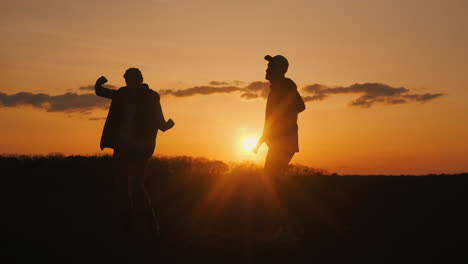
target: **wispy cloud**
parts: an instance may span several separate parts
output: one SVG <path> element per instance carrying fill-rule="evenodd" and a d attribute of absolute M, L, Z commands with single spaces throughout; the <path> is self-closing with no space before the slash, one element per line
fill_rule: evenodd
<path fill-rule="evenodd" d="M 246 99 L 265 98 L 268 96 L 270 84 L 269 82 L 259 81 L 254 81 L 256 82 L 252 82 L 244 88 L 242 95 L 241 93 L 241 98 Z"/>
<path fill-rule="evenodd" d="M 426 103 L 445 95 L 441 93 L 416 93 L 405 87 L 394 87 L 380 83 L 364 83 L 362 84 L 355 84 L 345 87 L 332 87 L 320 84 L 316 84 L 305 86 L 302 90 L 303 98 L 305 102 L 322 101 L 333 95 L 346 94 L 356 94 L 360 96 L 350 102 L 350 105 L 359 107 L 368 108 L 378 103 L 392 105 L 417 102 L 422 103 Z M 88 114 L 94 109 L 107 109 L 109 105 L 110 100 L 99 97 L 92 93 L 79 94 L 74 92 L 69 92 L 59 95 L 52 95 L 41 93 L 22 92 L 10 95 L 0 92 L 0 107 L 8 107 L 29 106 L 49 112 L 60 112 Z M 252 82 L 244 86 L 238 85 L 224 85 L 229 82 L 211 81 L 212 85 L 198 86 L 177 90 L 172 90 L 168 89 L 159 91 L 162 96 L 171 96 L 179 98 L 201 95 L 224 94 L 238 94 L 239 98 L 244 100 L 261 99 L 267 97 L 269 90 L 269 82 L 260 81 Z M 78 90 L 83 91 L 87 91 L 94 90 L 94 85 L 80 87 Z M 90 118 L 90 120 L 100 120 L 100 118 Z M 114 86 L 107 85 L 107 87 L 113 88 Z M 240 84 L 243 82 L 237 81 L 235 82 Z"/>
<path fill-rule="evenodd" d="M 211 81 L 209 84 L 209 85 L 214 86 L 225 86 L 230 85 L 239 86 L 245 84 L 245 82 L 237 80 L 235 80 L 231 82 L 223 81 Z"/>
<path fill-rule="evenodd" d="M 94 117 L 93 118 L 89 118 L 87 119 L 93 121 L 106 120 L 106 117 Z"/>
<path fill-rule="evenodd" d="M 80 91 L 94 91 L 95 87 L 95 85 L 88 85 L 86 86 L 82 86 L 77 89 Z M 105 87 L 112 89 L 117 89 L 117 87 L 113 85 L 106 84 Z"/>
<path fill-rule="evenodd" d="M 229 82 L 219 81 L 212 81 L 208 84 L 214 86 L 229 85 Z"/>
<path fill-rule="evenodd" d="M 0 92 L 0 107 L 7 107 L 30 106 L 50 112 L 72 112 L 89 113 L 89 111 L 96 108 L 100 108 L 104 109 L 108 107 L 110 100 L 102 98 L 90 93 L 86 94 L 67 93 L 60 95 L 50 95 L 41 93 L 37 94 L 26 92 L 22 92 L 10 95 Z"/>
<path fill-rule="evenodd" d="M 227 82 L 216 82 L 212 81 L 211 84 L 215 84 L 217 85 L 198 86 L 177 90 L 160 90 L 160 93 L 163 97 L 168 95 L 176 97 L 186 97 L 198 95 L 225 94 L 239 92 L 241 98 L 246 99 L 253 99 L 261 97 L 265 98 L 267 96 L 269 87 L 269 82 L 265 82 L 259 81 L 253 82 L 244 87 L 234 85 L 224 86 L 217 86 L 223 84 Z"/>
<path fill-rule="evenodd" d="M 391 105 L 418 102 L 424 103 L 445 95 L 441 93 L 423 93 L 425 94 L 412 93 L 409 88 L 399 87 L 394 87 L 380 83 L 364 83 L 362 84 L 354 84 L 347 87 L 331 87 L 319 84 L 308 85 L 301 90 L 307 94 L 312 94 L 303 97 L 305 102 L 320 101 L 326 99 L 331 95 L 342 94 L 361 94 L 358 98 L 350 102 L 350 105 L 367 108 L 377 103 L 387 104 Z"/>
<path fill-rule="evenodd" d="M 223 86 L 219 87 L 215 86 L 196 86 L 191 88 L 176 90 L 160 90 L 160 94 L 164 96 L 165 95 L 171 95 L 177 97 L 187 97 L 197 95 L 207 95 L 221 93 L 221 94 L 226 93 L 230 93 L 235 92 L 240 90 L 241 88 L 234 86 Z"/>

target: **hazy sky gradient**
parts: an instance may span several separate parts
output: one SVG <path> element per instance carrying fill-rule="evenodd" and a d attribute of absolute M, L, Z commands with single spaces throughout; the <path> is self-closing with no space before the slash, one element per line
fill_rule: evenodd
<path fill-rule="evenodd" d="M 92 84 L 102 74 L 115 86 L 124 86 L 122 75 L 128 67 L 140 67 L 147 83 L 157 91 L 168 89 L 174 90 L 206 85 L 213 81 L 228 82 L 243 81 L 244 85 L 256 81 L 263 81 L 267 62 L 262 59 L 266 55 L 282 54 L 290 60 L 288 75 L 300 88 L 317 83 L 332 87 L 348 87 L 356 83 L 381 83 L 395 87 L 405 87 L 416 93 L 444 93 L 443 97 L 423 104 L 375 105 L 365 109 L 348 106 L 360 95 L 348 94 L 330 96 L 327 100 L 310 102 L 299 118 L 300 151 L 292 161 L 343 173 L 417 174 L 468 171 L 468 33 L 468 1 L 415 1 L 310 1 L 117 1 L 17 0 L 2 2 L 0 21 L 1 46 L 0 53 L 0 92 L 9 95 L 21 92 L 61 95 L 68 92 L 85 93 L 78 88 Z M 257 157 L 243 152 L 240 143 L 247 135 L 259 137 L 263 124 L 265 100 L 241 100 L 238 93 L 179 98 L 163 96 L 162 103 L 166 117 L 175 119 L 176 126 L 173 130 L 159 134 L 156 153 L 166 155 L 191 155 L 226 160 L 264 160 L 266 146 Z M 90 120 L 106 116 L 106 110 L 92 110 L 90 114 L 48 112 L 25 106 L 12 108 L 0 107 L 0 153 L 42 153 L 91 154 L 100 153 L 98 146 L 104 120 Z"/>

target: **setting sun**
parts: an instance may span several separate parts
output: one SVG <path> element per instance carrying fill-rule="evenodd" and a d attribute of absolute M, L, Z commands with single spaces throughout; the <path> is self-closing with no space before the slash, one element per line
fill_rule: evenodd
<path fill-rule="evenodd" d="M 252 152 L 255 146 L 256 146 L 257 140 L 255 138 L 251 137 L 246 137 L 243 141 L 242 146 L 243 144 L 243 149 L 248 152 Z"/>

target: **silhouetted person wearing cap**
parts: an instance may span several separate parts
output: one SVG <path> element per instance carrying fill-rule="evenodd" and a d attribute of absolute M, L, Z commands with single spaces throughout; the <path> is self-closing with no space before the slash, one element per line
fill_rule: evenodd
<path fill-rule="evenodd" d="M 268 55 L 264 58 L 269 61 L 265 78 L 271 82 L 270 91 L 267 98 L 263 134 L 254 150 L 255 153 L 264 141 L 269 147 L 265 162 L 264 169 L 265 175 L 269 178 L 276 195 L 274 198 L 276 213 L 271 216 L 273 227 L 270 240 L 277 241 L 290 241 L 298 239 L 298 220 L 289 209 L 288 192 L 285 190 L 287 186 L 287 180 L 282 177 L 295 153 L 299 151 L 298 142 L 298 128 L 297 121 L 299 113 L 305 110 L 305 106 L 303 101 L 297 90 L 296 84 L 290 79 L 285 77 L 289 65 L 287 59 L 280 55 L 272 57 Z"/>
<path fill-rule="evenodd" d="M 262 136 L 254 149 L 255 153 L 264 141 L 268 146 L 268 153 L 266 157 L 264 171 L 265 175 L 270 178 L 270 181 L 275 189 L 276 213 L 272 218 L 275 227 L 271 239 L 283 241 L 289 241 L 298 239 L 297 224 L 295 218 L 289 210 L 288 194 L 286 190 L 285 191 L 287 180 L 282 177 L 288 167 L 288 165 L 295 153 L 299 152 L 297 118 L 299 113 L 305 110 L 304 102 L 298 92 L 296 84 L 290 79 L 284 76 L 288 70 L 289 64 L 287 59 L 280 55 L 272 57 L 268 55 L 264 57 L 268 62 L 265 79 L 269 80 L 271 84 L 266 104 L 265 119 Z"/>
<path fill-rule="evenodd" d="M 269 61 L 265 78 L 271 82 L 270 91 L 267 99 L 263 134 L 254 150 L 255 153 L 264 141 L 269 148 L 264 167 L 265 173 L 270 176 L 279 176 L 284 173 L 295 152 L 299 152 L 298 141 L 298 128 L 297 121 L 299 113 L 305 110 L 305 105 L 297 90 L 296 84 L 290 79 L 285 77 L 289 64 L 286 58 L 280 55 L 272 57 L 268 55 L 264 58 Z"/>
<path fill-rule="evenodd" d="M 127 236 L 136 234 L 146 236 L 159 234 L 159 226 L 147 191 L 145 187 L 145 171 L 147 163 L 154 151 L 158 130 L 165 131 L 174 127 L 174 122 L 170 119 L 166 121 L 163 114 L 158 93 L 150 89 L 147 84 L 143 84 L 143 77 L 138 68 L 129 68 L 124 75 L 126 86 L 116 90 L 106 88 L 102 86 L 108 80 L 102 76 L 96 82 L 95 91 L 98 96 L 108 98 L 112 100 L 103 131 L 100 144 L 101 149 L 110 148 L 114 150 L 114 186 L 113 191 L 114 195 L 115 211 L 114 219 L 120 232 L 115 234 L 125 240 Z M 144 221 L 150 230 L 139 230 L 143 226 L 140 221 Z"/>

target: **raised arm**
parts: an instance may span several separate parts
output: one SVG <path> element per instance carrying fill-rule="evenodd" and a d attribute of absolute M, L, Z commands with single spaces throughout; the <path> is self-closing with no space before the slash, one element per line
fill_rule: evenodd
<path fill-rule="evenodd" d="M 110 99 L 114 99 L 113 98 L 116 92 L 116 90 L 111 89 L 104 87 L 101 86 L 108 81 L 104 76 L 102 76 L 96 81 L 95 88 L 95 92 L 98 96 Z"/>

